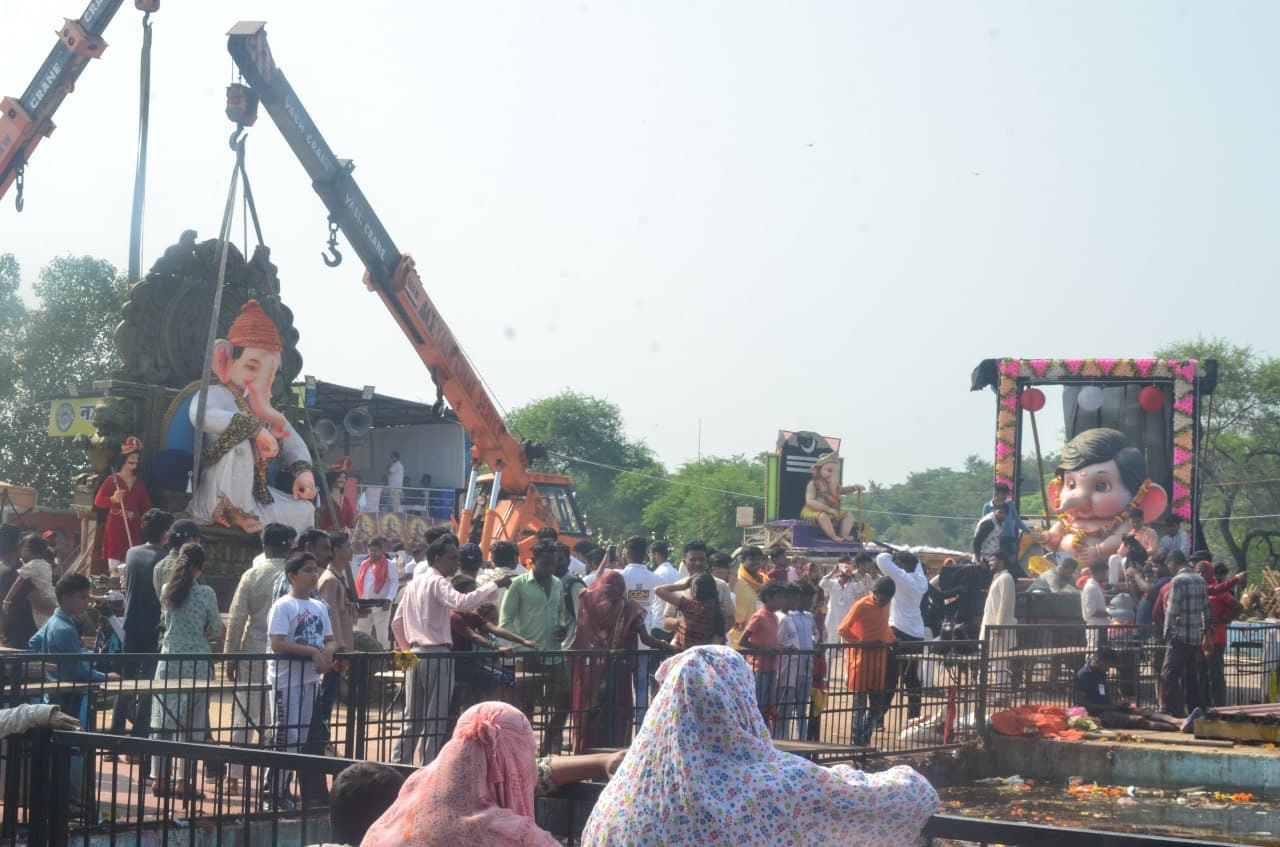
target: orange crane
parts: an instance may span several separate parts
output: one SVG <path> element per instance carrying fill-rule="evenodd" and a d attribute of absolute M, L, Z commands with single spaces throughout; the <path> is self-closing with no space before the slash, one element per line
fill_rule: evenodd
<path fill-rule="evenodd" d="M 23 181 L 26 164 L 38 144 L 55 130 L 52 117 L 90 60 L 100 56 L 108 45 L 101 36 L 124 0 L 91 0 L 79 20 L 66 19 L 58 40 L 21 98 L 4 97 L 0 102 L 0 196 L 4 195 L 12 184 L 17 183 L 16 207 L 20 212 L 23 207 Z M 135 7 L 148 14 L 158 9 L 160 0 L 135 0 Z"/>
<path fill-rule="evenodd" d="M 228 33 L 228 49 L 245 83 L 228 88 L 228 116 L 242 127 L 253 124 L 259 100 L 309 175 L 314 189 L 329 211 L 330 254 L 325 263 L 335 267 L 341 260 L 335 233 L 342 231 L 365 267 L 364 285 L 380 297 L 428 369 L 439 395 L 448 403 L 471 439 L 472 470 L 457 532 L 463 541 L 469 537 L 478 501 L 487 500 L 480 546 L 487 553 L 493 541 L 512 540 L 526 553 L 538 528 L 554 526 L 565 541 L 585 537 L 585 529 L 575 502 L 572 481 L 566 476 L 532 472 L 529 464 L 546 453 L 538 444 L 517 441 L 508 429 L 461 346 L 427 294 L 411 256 L 398 250 L 352 176 L 353 162 L 336 157 L 272 57 L 263 22 L 240 22 Z M 485 464 L 493 473 L 481 476 L 477 471 Z"/>

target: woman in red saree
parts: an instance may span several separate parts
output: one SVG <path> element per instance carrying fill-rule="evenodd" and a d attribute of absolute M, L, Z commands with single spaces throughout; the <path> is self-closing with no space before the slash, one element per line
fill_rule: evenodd
<path fill-rule="evenodd" d="M 588 589 L 579 594 L 578 626 L 573 650 L 628 651 L 620 656 L 594 656 L 574 659 L 572 709 L 576 724 L 573 752 L 578 755 L 592 748 L 627 746 L 629 733 L 635 718 L 630 680 L 636 661 L 637 639 L 653 649 L 670 651 L 670 645 L 653 637 L 645 630 L 646 610 L 637 603 L 626 598 L 626 582 L 619 571 L 605 569 Z"/>
<path fill-rule="evenodd" d="M 137 477 L 142 447 L 141 440 L 131 435 L 121 446 L 121 458 L 112 465 L 112 470 L 97 491 L 94 501 L 95 507 L 107 510 L 101 554 L 109 563 L 113 572 L 124 564 L 125 554 L 129 547 L 142 544 L 141 518 L 152 506 L 145 484 Z"/>

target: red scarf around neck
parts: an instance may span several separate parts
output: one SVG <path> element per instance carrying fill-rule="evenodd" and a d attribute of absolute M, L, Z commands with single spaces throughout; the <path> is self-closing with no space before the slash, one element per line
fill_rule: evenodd
<path fill-rule="evenodd" d="M 376 560 L 371 557 L 367 557 L 360 566 L 357 578 L 357 590 L 362 590 L 368 570 L 372 567 L 374 576 L 374 591 L 381 594 L 387 584 L 389 576 L 388 567 L 388 560 L 385 554 Z"/>

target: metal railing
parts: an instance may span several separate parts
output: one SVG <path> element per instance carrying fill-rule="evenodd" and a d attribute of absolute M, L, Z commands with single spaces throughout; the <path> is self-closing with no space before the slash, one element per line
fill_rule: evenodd
<path fill-rule="evenodd" d="M 190 821 L 244 843 L 307 843 L 321 834 L 323 817 L 287 808 L 323 809 L 329 777 L 354 759 L 410 764 L 427 762 L 451 734 L 453 721 L 468 705 L 491 698 L 512 702 L 529 716 L 544 754 L 628 747 L 656 689 L 652 676 L 664 654 L 652 651 L 567 651 L 541 653 L 445 652 L 344 654 L 337 672 L 312 678 L 307 663 L 269 655 L 70 655 L 0 654 L 0 706 L 47 700 L 82 718 L 87 733 L 36 733 L 5 739 L 0 757 L 4 800 L 0 844 L 44 844 L 61 832 L 73 833 L 72 843 L 135 843 L 145 830 L 163 843 L 191 843 Z M 957 747 L 981 736 L 991 710 L 1022 702 L 1068 705 L 1073 699 L 1074 676 L 1094 644 L 1108 644 L 1120 655 L 1114 686 L 1131 703 L 1154 705 L 1162 644 L 1151 630 L 1038 625 L 991 628 L 985 642 L 945 640 L 907 644 L 824 645 L 811 652 L 788 651 L 747 655 L 757 669 L 757 701 L 778 747 L 821 763 L 856 762 Z M 1229 702 L 1264 702 L 1280 661 L 1280 625 L 1268 624 L 1233 633 L 1222 653 Z M 573 844 L 599 787 L 580 786 L 538 803 L 543 826 Z M 932 836 L 1044 845 L 1026 825 L 938 817 L 929 827 Z M 122 672 L 124 679 L 93 680 L 93 671 Z M 1149 844 L 1191 844 L 1173 839 L 1154 839 Z"/>
<path fill-rule="evenodd" d="M 287 770 L 303 773 L 327 786 L 329 779 L 352 764 L 352 760 L 90 733 L 36 731 L 22 738 L 32 752 L 32 777 L 25 786 L 23 820 L 5 834 L 7 844 L 31 847 L 80 847 L 150 843 L 168 847 L 182 845 L 275 845 L 315 843 L 329 838 L 327 795 L 297 808 L 262 801 L 266 795 L 253 790 L 233 795 L 220 782 L 216 790 L 178 797 L 153 798 L 114 771 L 111 764 L 126 756 L 164 755 L 194 769 L 225 772 L 235 764 L 249 770 L 252 786 L 269 782 L 271 774 Z M 1223 847 L 1218 842 L 1054 827 L 938 814 L 928 821 L 922 834 L 930 845 L 940 838 L 1031 847 Z M 590 782 L 566 786 L 553 794 L 537 798 L 536 813 L 538 824 L 568 847 L 576 847 L 604 784 Z M 407 777 L 413 770 L 401 767 Z"/>
<path fill-rule="evenodd" d="M 423 514 L 438 520 L 448 519 L 452 515 L 455 505 L 456 491 L 451 488 L 437 488 L 405 487 L 393 489 L 385 485 L 369 484 L 357 486 L 361 507 L 358 511 L 374 513 L 379 512 L 402 512 Z"/>
<path fill-rule="evenodd" d="M 451 733 L 454 720 L 467 707 L 483 700 L 502 700 L 517 706 L 531 719 L 543 753 L 563 754 L 628 746 L 657 689 L 653 676 L 665 652 L 620 651 L 362 653 L 342 654 L 336 670 L 317 676 L 308 662 L 263 654 L 64 655 L 0 654 L 0 706 L 52 701 L 92 730 L 136 737 L 330 755 L 405 764 L 428 762 Z M 820 761 L 853 761 L 955 747 L 979 738 L 992 711 L 1024 703 L 1073 706 L 1075 677 L 1095 645 L 1109 645 L 1118 655 L 1111 686 L 1119 701 L 1158 709 L 1164 644 L 1150 628 L 1019 625 L 989 628 L 986 642 L 947 640 L 895 644 L 825 645 L 809 653 L 785 652 L 746 655 L 757 671 L 757 700 L 771 733 L 782 747 Z M 1280 625 L 1270 624 L 1236 632 L 1222 650 L 1221 685 L 1212 685 L 1211 662 L 1204 662 L 1205 702 L 1215 703 L 1213 688 L 1224 693 L 1222 705 L 1266 703 L 1280 662 Z M 139 765 L 141 776 L 171 780 L 164 759 Z M 119 672 L 124 679 L 94 680 L 94 672 Z"/>
<path fill-rule="evenodd" d="M 1157 627 L 1120 624 L 1087 627 L 1079 624 L 1038 624 L 988 627 L 986 635 L 987 710 L 1028 703 L 1068 707 L 1075 704 L 1075 676 L 1098 647 L 1105 646 L 1114 650 L 1117 657 L 1111 678 L 1115 696 L 1121 702 L 1145 708 L 1184 713 L 1188 705 L 1225 706 L 1267 703 L 1273 677 L 1280 665 L 1280 623 L 1257 622 L 1247 627 L 1230 627 L 1225 643 L 1211 656 L 1196 656 L 1176 687 L 1181 698 L 1175 703 L 1164 702 L 1162 675 L 1168 645 Z"/>

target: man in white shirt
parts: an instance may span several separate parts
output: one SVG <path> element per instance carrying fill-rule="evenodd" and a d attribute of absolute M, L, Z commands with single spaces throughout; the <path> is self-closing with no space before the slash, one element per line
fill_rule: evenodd
<path fill-rule="evenodd" d="M 362 600 L 380 600 L 382 604 L 369 610 L 369 615 L 358 620 L 357 629 L 370 635 L 382 646 L 390 643 L 388 627 L 391 616 L 391 602 L 396 598 L 399 582 L 398 564 L 385 554 L 385 542 L 379 536 L 368 541 L 368 555 L 359 563 L 355 584 L 357 595 Z"/>
<path fill-rule="evenodd" d="M 682 571 L 675 568 L 669 560 L 670 546 L 667 541 L 659 540 L 651 544 L 649 550 L 651 570 L 655 578 L 655 586 L 675 583 L 682 579 Z M 655 629 L 667 631 L 664 623 L 667 604 L 655 595 L 652 602 L 646 625 L 651 632 Z M 705 571 L 705 544 L 704 546 L 703 568 Z"/>
<path fill-rule="evenodd" d="M 644 609 L 651 610 L 655 599 L 654 589 L 659 583 L 657 578 L 644 563 L 649 543 L 641 536 L 633 536 L 625 543 L 628 563 L 620 572 L 626 584 L 627 599 L 636 602 Z M 650 648 L 642 643 L 638 646 L 641 651 L 633 673 L 634 702 L 636 713 L 635 724 L 637 728 L 642 724 L 649 700 L 650 657 L 646 651 Z"/>
<path fill-rule="evenodd" d="M 591 567 L 586 561 L 591 551 L 595 549 L 597 544 L 584 538 L 573 545 L 569 563 L 568 572 L 584 578 L 591 571 Z"/>
<path fill-rule="evenodd" d="M 986 598 L 979 636 L 980 640 L 988 640 L 988 627 L 1012 625 L 1016 623 L 1015 612 L 1016 585 L 1007 567 L 1007 554 L 1001 549 L 987 556 L 987 566 L 994 576 Z M 990 667 L 990 684 L 995 694 L 995 702 L 1002 705 L 1012 701 L 1011 680 L 1008 660 L 994 660 Z M 997 656 L 1005 654 L 1014 645 L 1013 631 L 997 631 L 992 633 L 988 646 L 989 655 Z"/>
<path fill-rule="evenodd" d="M 417 665 L 409 671 L 404 687 L 405 697 L 402 731 L 393 748 L 392 759 L 396 764 L 413 764 L 416 755 L 419 763 L 425 765 L 434 759 L 448 736 L 448 708 L 452 693 L 454 667 L 449 655 L 452 638 L 450 611 L 471 611 L 495 598 L 499 590 L 510 585 L 511 577 L 503 577 L 466 594 L 456 591 L 449 581 L 458 568 L 458 548 L 452 535 L 431 542 L 427 552 L 427 566 L 417 569 L 392 622 L 391 630 L 400 650 L 411 650 L 420 656 Z"/>
<path fill-rule="evenodd" d="M 827 643 L 840 643 L 837 631 L 854 604 L 868 593 L 864 588 L 863 580 L 856 579 L 851 558 L 846 555 L 838 562 L 833 570 L 819 582 L 819 587 L 825 592 L 828 602 L 828 611 L 826 621 Z"/>
<path fill-rule="evenodd" d="M 392 451 L 387 471 L 387 485 L 390 497 L 390 511 L 400 513 L 401 497 L 405 474 L 405 470 L 400 458 L 398 451 Z"/>
<path fill-rule="evenodd" d="M 890 605 L 889 623 L 895 642 L 887 669 L 887 683 L 891 692 L 899 688 L 901 682 L 906 684 L 909 720 L 921 715 L 922 696 L 917 655 L 921 652 L 926 631 L 920 607 L 922 598 L 928 590 L 928 581 L 923 567 L 916 556 L 908 551 L 889 548 L 892 552 L 882 552 L 876 558 L 877 569 L 895 582 L 895 592 Z"/>
<path fill-rule="evenodd" d="M 1090 577 L 1086 582 L 1081 593 L 1081 604 L 1082 616 L 1086 628 L 1086 644 L 1091 649 L 1096 649 L 1101 643 L 1100 632 L 1109 622 L 1105 594 L 1101 586 L 1102 582 L 1106 580 L 1108 571 L 1108 563 L 1100 560 L 1091 563 L 1089 567 Z"/>

